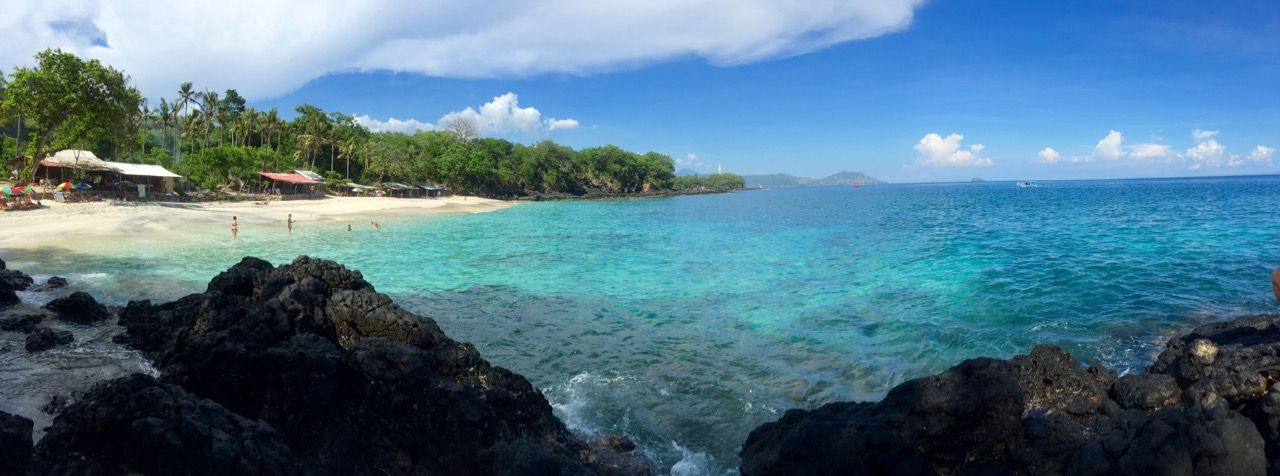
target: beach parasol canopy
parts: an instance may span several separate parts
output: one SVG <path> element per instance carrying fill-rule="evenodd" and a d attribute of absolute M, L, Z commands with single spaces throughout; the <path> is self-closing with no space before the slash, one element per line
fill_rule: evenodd
<path fill-rule="evenodd" d="M 82 182 L 83 183 L 78 183 L 74 185 L 75 189 L 79 190 L 83 190 L 91 188 L 90 187 L 90 185 Z"/>
<path fill-rule="evenodd" d="M 55 187 L 55 189 L 66 190 L 70 190 L 74 188 L 74 186 L 69 182 L 64 182 Z"/>
<path fill-rule="evenodd" d="M 12 187 L 6 185 L 4 186 L 0 186 L 0 194 L 8 196 L 13 196 L 17 194 Z"/>

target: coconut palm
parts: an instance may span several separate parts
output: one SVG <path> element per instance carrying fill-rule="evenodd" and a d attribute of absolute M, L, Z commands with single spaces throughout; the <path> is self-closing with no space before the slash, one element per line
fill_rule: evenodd
<path fill-rule="evenodd" d="M 162 97 L 160 102 L 160 106 L 157 112 L 158 116 L 157 117 L 161 126 L 161 147 L 166 148 L 166 140 L 168 127 L 173 118 L 173 114 L 166 99 Z"/>
<path fill-rule="evenodd" d="M 219 97 L 217 92 L 206 90 L 201 96 L 201 103 L 204 131 L 204 140 L 203 147 L 208 148 L 209 137 L 212 130 L 219 106 Z"/>
<path fill-rule="evenodd" d="M 188 109 L 195 99 L 197 94 L 193 88 L 192 82 L 185 82 L 180 85 L 178 96 L 174 102 L 175 113 L 179 116 L 184 116 L 188 114 Z M 175 124 L 179 130 L 175 131 L 175 135 L 177 156 L 180 160 L 181 154 L 181 134 L 179 121 L 175 117 Z"/>

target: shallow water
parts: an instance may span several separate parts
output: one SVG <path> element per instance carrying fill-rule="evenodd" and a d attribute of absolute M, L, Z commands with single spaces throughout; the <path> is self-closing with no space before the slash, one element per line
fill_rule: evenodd
<path fill-rule="evenodd" d="M 531 203 L 494 213 L 421 219 L 384 220 L 381 232 L 359 224 L 348 234 L 344 224 L 299 226 L 292 237 L 279 230 L 244 227 L 234 245 L 221 236 L 193 236 L 184 241 L 142 240 L 108 255 L 77 255 L 49 250 L 1 256 L 18 270 L 63 275 L 114 305 L 134 298 L 171 299 L 203 289 L 209 278 L 249 254 L 280 263 L 304 253 L 342 261 L 410 310 L 434 317 L 451 337 L 473 342 L 488 360 L 525 375 L 546 394 L 560 416 L 579 432 L 626 434 L 637 440 L 662 468 L 678 474 L 719 474 L 737 467 L 736 451 L 751 429 L 793 407 L 810 408 L 830 401 L 880 398 L 889 387 L 977 356 L 1009 357 L 1042 342 L 1061 344 L 1085 362 L 1105 364 L 1119 371 L 1141 371 L 1167 337 L 1202 322 L 1276 309 L 1269 287 L 1269 270 L 1280 262 L 1280 230 L 1274 210 L 1280 202 L 1280 177 L 1044 183 L 1037 189 L 1019 189 L 1011 183 L 914 185 L 776 190 L 644 200 Z"/>

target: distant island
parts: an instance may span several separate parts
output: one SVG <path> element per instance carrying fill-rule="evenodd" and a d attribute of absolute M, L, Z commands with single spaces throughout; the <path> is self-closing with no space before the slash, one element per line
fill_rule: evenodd
<path fill-rule="evenodd" d="M 880 185 L 888 182 L 874 178 L 860 172 L 842 171 L 823 178 L 815 178 L 799 177 L 786 174 L 749 175 L 743 176 L 747 187 L 779 188 L 790 187 L 851 186 L 855 184 L 862 185 Z"/>

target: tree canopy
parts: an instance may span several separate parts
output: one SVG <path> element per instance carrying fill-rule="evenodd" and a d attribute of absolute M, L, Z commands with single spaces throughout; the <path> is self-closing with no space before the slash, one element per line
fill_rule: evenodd
<path fill-rule="evenodd" d="M 28 158 L 27 179 L 35 159 L 60 148 L 83 148 L 114 160 L 159 164 L 178 172 L 200 187 L 228 186 L 244 189 L 260 184 L 259 171 L 313 170 L 335 183 L 435 182 L 458 192 L 494 197 L 541 195 L 623 194 L 669 190 L 725 190 L 742 187 L 741 178 L 728 173 L 702 178 L 675 177 L 673 158 L 657 152 L 636 153 L 611 145 L 578 150 L 547 140 L 529 145 L 480 136 L 478 124 L 463 115 L 441 124 L 440 129 L 411 134 L 369 131 L 347 114 L 304 103 L 295 108 L 293 120 L 285 120 L 274 107 L 266 111 L 254 110 L 234 88 L 219 94 L 186 81 L 177 87 L 173 99 L 162 98 L 153 110 L 121 72 L 55 49 L 37 54 L 37 67 L 14 71 L 7 85 L 0 74 L 0 125 L 16 124 L 21 127 L 8 129 L 16 142 L 26 139 L 20 153 Z"/>

